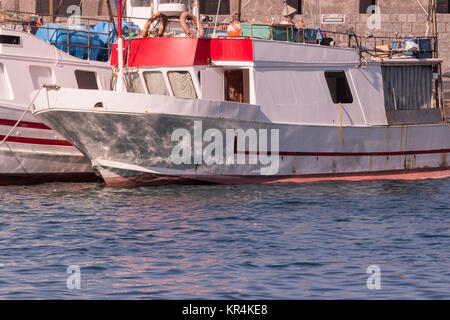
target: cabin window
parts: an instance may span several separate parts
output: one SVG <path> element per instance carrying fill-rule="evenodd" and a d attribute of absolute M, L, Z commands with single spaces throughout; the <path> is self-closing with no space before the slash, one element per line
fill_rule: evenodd
<path fill-rule="evenodd" d="M 168 96 L 169 92 L 167 88 L 163 74 L 160 72 L 144 72 L 144 77 L 148 90 L 149 94 L 154 95 L 159 95 Z"/>
<path fill-rule="evenodd" d="M 219 5 L 219 0 L 210 0 L 206 1 L 200 1 L 200 12 L 201 14 L 212 15 L 216 15 L 217 13 L 217 9 Z M 230 1 L 228 0 L 221 0 L 220 3 L 219 14 L 222 15 L 228 15 L 231 13 L 230 8 Z"/>
<path fill-rule="evenodd" d="M 20 45 L 20 37 L 16 36 L 4 35 L 0 35 L 0 43 L 3 44 Z"/>
<path fill-rule="evenodd" d="M 337 103 L 349 104 L 353 103 L 353 98 L 347 79 L 346 75 L 344 71 L 330 71 L 325 73 L 326 80 L 334 104 L 339 104 Z"/>
<path fill-rule="evenodd" d="M 235 102 L 242 103 L 250 103 L 250 70 L 246 69 L 239 69 L 235 70 L 228 70 L 224 72 L 225 92 L 225 101 Z"/>
<path fill-rule="evenodd" d="M 53 12 L 49 14 L 51 14 L 57 16 L 65 16 L 69 17 L 73 14 L 79 14 L 77 13 L 79 12 L 74 12 L 74 7 L 70 7 L 72 6 L 76 6 L 81 10 L 80 15 L 83 15 L 82 12 L 83 3 L 81 3 L 85 1 L 75 0 L 66 0 L 62 1 L 60 0 L 58 5 L 56 5 L 56 1 L 54 1 L 55 3 L 53 7 Z M 49 12 L 49 4 L 48 6 L 49 1 L 35 1 L 37 8 L 36 7 L 37 11 L 40 11 L 42 15 L 48 14 Z M 45 2 L 48 4 L 46 6 Z"/>
<path fill-rule="evenodd" d="M 126 87 L 128 92 L 135 93 L 145 93 L 145 92 L 140 76 L 138 72 L 130 72 L 125 75 Z"/>
<path fill-rule="evenodd" d="M 302 0 L 287 0 L 286 3 L 287 5 L 296 10 L 296 12 L 293 12 L 289 11 L 290 8 L 288 8 L 288 14 L 296 13 L 297 14 L 302 14 Z"/>
<path fill-rule="evenodd" d="M 369 7 L 377 4 L 377 0 L 360 0 L 359 5 L 360 13 L 362 14 L 375 13 L 373 12 L 368 12 Z"/>
<path fill-rule="evenodd" d="M 3 64 L 0 63 L 0 98 L 2 99 L 6 99 L 11 100 L 14 98 L 13 97 L 10 84 Z"/>
<path fill-rule="evenodd" d="M 38 66 L 30 66 L 30 74 L 33 84 L 35 90 L 39 89 L 42 85 L 47 84 L 54 84 L 54 82 L 51 68 Z"/>
<path fill-rule="evenodd" d="M 131 6 L 134 7 L 150 7 L 150 1 L 153 1 L 151 0 L 131 0 Z"/>
<path fill-rule="evenodd" d="M 228 70 L 224 72 L 225 80 L 225 101 L 235 102 L 240 103 L 249 103 L 249 98 L 248 94 L 246 94 L 249 90 L 246 79 L 248 80 L 248 70 L 244 70 L 238 69 L 240 70 Z"/>
<path fill-rule="evenodd" d="M 436 7 L 437 13 L 450 13 L 450 1 L 448 0 L 437 0 L 436 3 Z"/>
<path fill-rule="evenodd" d="M 98 87 L 96 73 L 87 71 L 75 70 L 75 75 L 77 83 L 79 89 L 87 89 L 96 90 L 100 89 Z"/>
<path fill-rule="evenodd" d="M 173 92 L 176 97 L 187 98 L 197 98 L 197 94 L 190 74 L 188 71 L 178 71 L 174 72 L 168 72 L 169 79 Z"/>
<path fill-rule="evenodd" d="M 385 106 L 387 110 L 409 110 L 430 108 L 432 99 L 432 66 L 383 66 L 382 71 L 384 88 Z"/>

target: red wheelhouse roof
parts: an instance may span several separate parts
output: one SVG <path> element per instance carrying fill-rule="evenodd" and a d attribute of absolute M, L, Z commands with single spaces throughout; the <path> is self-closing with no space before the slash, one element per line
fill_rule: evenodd
<path fill-rule="evenodd" d="M 254 60 L 253 47 L 253 40 L 249 39 L 229 39 L 185 38 L 164 37 L 160 38 L 143 38 L 124 41 L 124 54 L 125 64 L 129 67 L 148 67 L 155 66 L 160 67 L 165 66 L 169 67 L 174 66 L 195 66 L 208 65 L 210 60 L 215 61 L 243 61 L 248 62 Z M 118 64 L 118 59 L 117 44 L 112 46 L 111 63 L 114 66 Z"/>

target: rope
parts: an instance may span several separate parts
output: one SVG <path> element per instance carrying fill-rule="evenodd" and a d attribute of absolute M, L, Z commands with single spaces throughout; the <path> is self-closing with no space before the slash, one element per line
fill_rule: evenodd
<path fill-rule="evenodd" d="M 31 102 L 26 109 L 22 114 L 19 119 L 0 143 L 0 146 L 4 144 L 5 142 L 23 119 L 24 118 L 26 114 L 34 103 L 41 91 L 44 86 L 41 86 L 40 88 Z"/>

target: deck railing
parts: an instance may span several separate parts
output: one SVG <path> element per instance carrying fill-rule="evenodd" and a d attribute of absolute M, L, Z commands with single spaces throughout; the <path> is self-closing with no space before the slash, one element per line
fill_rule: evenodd
<path fill-rule="evenodd" d="M 243 37 L 248 38 L 295 42 L 302 43 L 313 43 L 317 44 L 359 49 L 362 56 L 370 59 L 387 58 L 392 58 L 398 55 L 402 55 L 406 54 L 432 58 L 437 58 L 437 41 L 436 37 L 403 37 L 398 35 L 392 36 L 376 36 L 369 34 L 365 36 L 358 35 L 353 32 L 342 32 L 284 24 L 247 23 Z M 407 41 L 415 42 L 422 45 L 426 45 L 426 49 L 421 48 L 415 52 L 407 50 L 406 45 Z M 312 30 L 316 30 L 320 37 L 313 39 L 307 36 L 307 33 L 311 34 Z M 221 25 L 220 30 L 226 30 L 227 25 Z M 261 36 L 260 28 L 264 28 L 263 36 Z"/>
<path fill-rule="evenodd" d="M 38 22 L 29 18 L 30 17 L 36 14 L 27 12 L 7 11 L 9 12 L 0 12 L 0 27 L 4 27 L 32 33 L 36 34 L 38 30 L 46 30 L 46 40 L 53 45 L 56 46 L 64 47 L 66 52 L 70 54 L 71 48 L 86 48 L 87 52 L 87 59 L 90 59 L 91 55 L 91 50 L 101 50 L 109 53 L 111 49 L 111 36 L 114 31 L 102 32 L 98 32 L 91 29 L 92 26 L 99 22 L 109 23 L 109 20 L 86 17 L 76 17 L 77 21 L 77 26 L 86 26 L 86 30 L 73 28 L 74 24 L 68 23 L 72 17 L 52 15 L 41 15 L 35 16 L 42 20 Z M 54 31 L 63 31 L 67 33 L 67 37 L 66 42 L 59 42 L 52 39 L 51 34 Z M 72 43 L 71 36 L 73 33 L 77 33 L 85 35 L 87 39 L 87 44 Z M 107 39 L 104 46 L 95 45 L 91 43 L 91 37 L 96 35 L 103 36 Z M 48 24 L 52 23 L 61 24 L 61 27 L 53 27 Z"/>

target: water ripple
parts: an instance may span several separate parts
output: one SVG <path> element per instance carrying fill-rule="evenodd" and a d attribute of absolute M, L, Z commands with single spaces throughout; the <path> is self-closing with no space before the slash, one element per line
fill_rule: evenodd
<path fill-rule="evenodd" d="M 0 187 L 0 298 L 11 299 L 246 299 L 362 299 L 450 299 L 450 293 L 450 249 L 450 179 L 408 182 L 384 181 L 354 183 L 343 182 L 296 185 L 292 184 L 261 186 L 199 186 L 123 189 L 108 189 L 96 184 L 51 184 L 27 187 L 18 186 Z M 368 290 L 366 267 L 377 264 L 381 269 L 382 290 Z M 67 266 L 78 265 L 81 269 L 81 289 L 72 291 L 66 288 Z"/>

